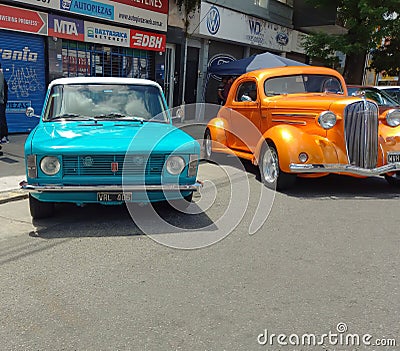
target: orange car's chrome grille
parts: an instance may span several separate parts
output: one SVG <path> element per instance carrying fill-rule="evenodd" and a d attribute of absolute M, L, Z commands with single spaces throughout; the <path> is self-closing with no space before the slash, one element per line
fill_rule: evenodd
<path fill-rule="evenodd" d="M 63 172 L 64 176 L 121 176 L 123 172 L 125 175 L 139 176 L 142 175 L 161 175 L 165 161 L 166 155 L 128 155 L 73 155 L 63 156 Z"/>
<path fill-rule="evenodd" d="M 344 121 L 347 151 L 350 163 L 356 166 L 369 169 L 376 167 L 378 154 L 378 109 L 377 104 L 364 100 L 362 101 L 353 103 L 347 106 L 345 110 Z"/>

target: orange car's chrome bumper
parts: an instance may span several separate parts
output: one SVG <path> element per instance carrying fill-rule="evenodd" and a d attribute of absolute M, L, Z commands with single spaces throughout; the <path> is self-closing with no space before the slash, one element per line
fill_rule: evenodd
<path fill-rule="evenodd" d="M 370 176 L 386 174 L 386 173 L 400 171 L 400 161 L 395 163 L 390 163 L 380 167 L 369 169 L 359 167 L 348 164 L 293 164 L 293 163 L 289 165 L 291 172 L 296 173 L 336 173 L 351 174 L 363 176 Z"/>

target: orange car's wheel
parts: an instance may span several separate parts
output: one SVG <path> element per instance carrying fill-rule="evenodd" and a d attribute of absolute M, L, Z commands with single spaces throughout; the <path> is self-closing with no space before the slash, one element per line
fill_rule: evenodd
<path fill-rule="evenodd" d="M 211 160 L 213 155 L 212 150 L 212 141 L 211 134 L 209 129 L 208 128 L 205 132 L 204 137 L 204 156 L 207 161 Z"/>
<path fill-rule="evenodd" d="M 396 172 L 393 176 L 385 175 L 385 178 L 388 183 L 393 186 L 400 187 L 400 172 Z"/>
<path fill-rule="evenodd" d="M 279 159 L 278 154 L 274 146 L 270 145 L 265 145 L 262 150 L 259 164 L 260 170 L 261 179 L 265 186 L 270 189 L 277 190 L 283 190 L 289 188 L 294 185 L 296 179 L 296 175 L 286 173 L 280 170 L 279 163 Z"/>

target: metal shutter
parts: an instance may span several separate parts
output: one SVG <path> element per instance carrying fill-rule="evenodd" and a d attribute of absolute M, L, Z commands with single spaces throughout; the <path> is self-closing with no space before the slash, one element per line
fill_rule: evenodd
<path fill-rule="evenodd" d="M 0 30 L 0 59 L 5 77 L 8 84 L 8 100 L 6 114 L 9 130 L 10 133 L 17 132 L 27 132 L 33 129 L 38 123 L 38 119 L 26 117 L 25 113 L 26 107 L 32 106 L 35 110 L 36 115 L 41 113 L 46 93 L 45 72 L 44 37 L 25 33 Z"/>

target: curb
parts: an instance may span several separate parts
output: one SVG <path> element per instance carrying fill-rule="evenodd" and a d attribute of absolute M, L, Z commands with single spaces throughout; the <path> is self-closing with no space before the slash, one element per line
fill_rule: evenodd
<path fill-rule="evenodd" d="M 13 190 L 12 190 L 0 192 L 0 204 L 8 203 L 9 202 L 22 200 L 28 198 L 28 193 L 25 191 L 19 189 L 15 189 Z"/>

